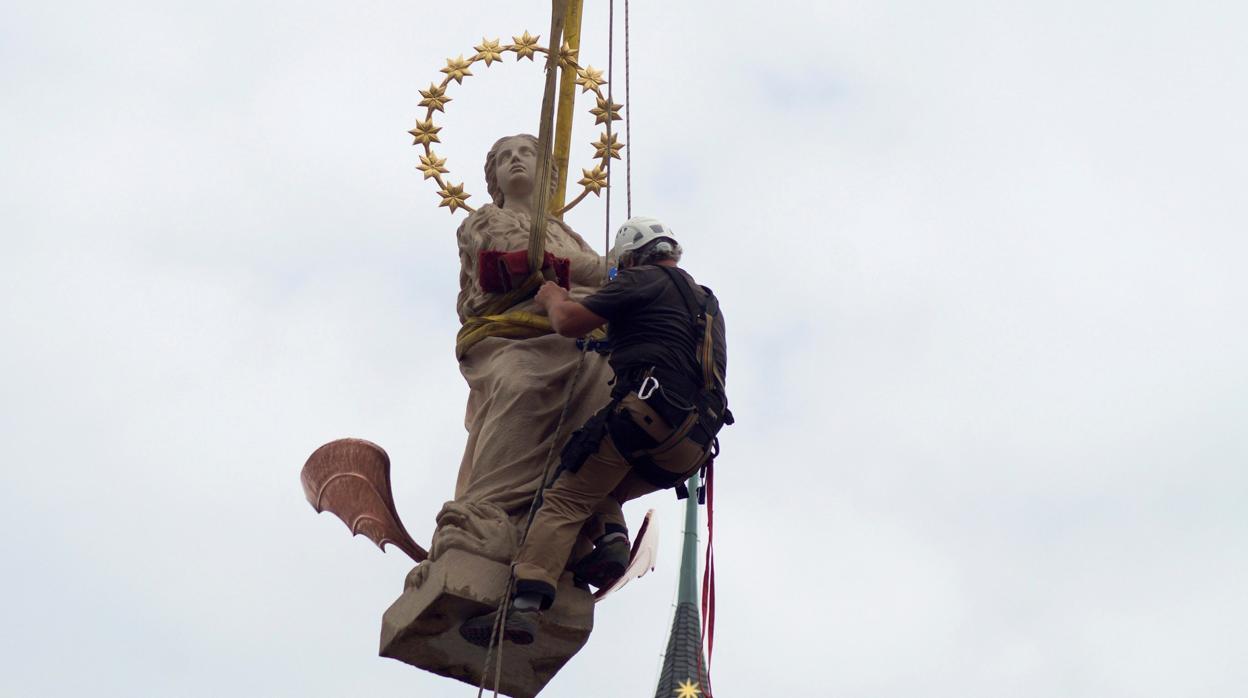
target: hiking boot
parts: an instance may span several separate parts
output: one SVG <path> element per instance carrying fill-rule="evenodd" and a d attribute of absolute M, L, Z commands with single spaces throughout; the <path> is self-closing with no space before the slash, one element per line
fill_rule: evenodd
<path fill-rule="evenodd" d="M 631 546 L 626 539 L 618 538 L 597 547 L 572 567 L 575 581 L 589 584 L 599 589 L 607 588 L 623 575 L 631 558 Z"/>
<path fill-rule="evenodd" d="M 503 637 L 510 642 L 521 645 L 532 644 L 538 632 L 541 613 L 538 609 L 518 609 L 511 606 L 503 630 Z M 498 611 L 494 611 L 487 614 L 466 620 L 460 627 L 460 634 L 469 643 L 482 647 L 489 645 Z"/>

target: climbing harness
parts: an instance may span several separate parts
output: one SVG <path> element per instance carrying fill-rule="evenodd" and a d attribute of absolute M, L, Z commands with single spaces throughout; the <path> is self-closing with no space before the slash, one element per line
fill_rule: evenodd
<path fill-rule="evenodd" d="M 702 387 L 693 404 L 712 440 L 717 441 L 717 434 L 724 424 L 731 424 L 735 421 L 728 407 L 723 378 L 715 361 L 714 323 L 719 313 L 718 300 L 709 287 L 701 287 L 707 298 L 701 305 L 696 302 L 688 280 L 672 268 L 662 265 L 656 265 L 668 275 L 683 299 L 693 324 L 698 348 L 697 359 L 702 375 Z"/>

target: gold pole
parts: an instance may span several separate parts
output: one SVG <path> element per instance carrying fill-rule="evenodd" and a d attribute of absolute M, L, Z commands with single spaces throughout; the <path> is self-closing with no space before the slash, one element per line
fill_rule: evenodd
<path fill-rule="evenodd" d="M 557 186 L 551 198 L 550 211 L 561 218 L 563 214 L 557 213 L 565 206 L 567 179 L 576 84 L 576 71 L 569 67 L 563 67 L 559 89 L 558 118 L 555 137 L 554 154 L 558 176 Z M 564 24 L 564 40 L 573 52 L 580 49 L 583 0 L 568 0 Z"/>

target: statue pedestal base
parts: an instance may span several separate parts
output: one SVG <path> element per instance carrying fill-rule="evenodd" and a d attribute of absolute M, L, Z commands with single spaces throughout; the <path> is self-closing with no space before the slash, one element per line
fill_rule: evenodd
<path fill-rule="evenodd" d="M 431 672 L 479 686 L 484 672 L 487 690 L 493 689 L 497 648 L 489 666 L 485 666 L 487 650 L 468 643 L 458 633 L 463 620 L 495 610 L 507 588 L 510 566 L 458 549 L 451 549 L 411 570 L 403 593 L 383 615 L 379 655 L 393 658 Z M 561 577 L 555 604 L 541 615 L 541 628 L 535 642 L 526 646 L 503 642 L 499 692 L 514 698 L 532 698 L 586 642 L 592 629 L 594 599 L 590 593 L 573 585 L 570 572 Z"/>

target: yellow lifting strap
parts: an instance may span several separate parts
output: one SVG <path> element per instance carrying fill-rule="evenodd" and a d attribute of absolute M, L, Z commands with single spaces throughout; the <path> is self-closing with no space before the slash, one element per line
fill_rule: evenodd
<path fill-rule="evenodd" d="M 487 337 L 501 337 L 511 339 L 527 339 L 553 333 L 553 329 L 547 316 L 524 311 L 511 311 L 502 313 L 470 317 L 461 327 L 457 335 L 456 348 L 456 359 L 462 361 L 472 347 Z M 599 327 L 588 334 L 588 338 L 598 340 L 605 339 L 606 333 Z"/>
<path fill-rule="evenodd" d="M 512 307 L 528 298 L 546 279 L 540 272 L 534 272 L 517 288 L 493 298 L 482 310 L 481 315 L 470 317 L 462 324 L 456 339 L 456 358 L 462 361 L 471 347 L 488 336 L 497 336 L 513 338 L 530 338 L 553 332 L 548 317 L 522 311 L 509 311 Z"/>
<path fill-rule="evenodd" d="M 528 258 L 531 274 L 519 287 L 495 298 L 483 308 L 481 315 L 468 318 L 457 333 L 456 358 L 462 360 L 473 346 L 486 337 L 531 338 L 554 332 L 547 317 L 523 311 L 510 311 L 511 308 L 529 298 L 546 279 L 540 271 L 544 261 L 546 228 L 551 197 L 551 160 L 560 156 L 551 152 L 554 138 L 554 115 L 558 101 L 560 112 L 570 112 L 574 91 L 565 74 L 565 82 L 571 86 L 556 95 L 556 78 L 559 73 L 558 51 L 566 23 L 571 27 L 569 39 L 579 47 L 581 0 L 553 0 L 549 51 L 547 55 L 546 78 L 539 127 L 537 169 L 537 178 L 531 204 L 532 215 L 528 241 Z M 557 175 L 566 182 L 566 173 L 561 170 Z M 564 121 L 570 131 L 570 119 Z"/>
<path fill-rule="evenodd" d="M 513 339 L 525 339 L 545 335 L 553 331 L 548 317 L 524 311 L 512 311 L 501 314 L 471 317 L 461 327 L 457 335 L 456 348 L 456 358 L 462 361 L 470 349 L 486 337 L 501 337 Z"/>

